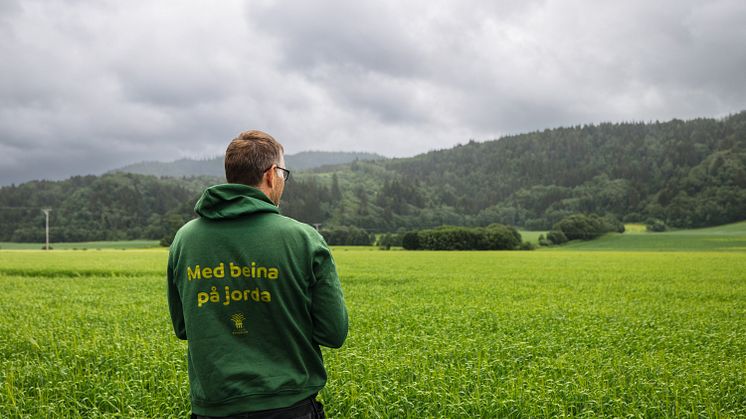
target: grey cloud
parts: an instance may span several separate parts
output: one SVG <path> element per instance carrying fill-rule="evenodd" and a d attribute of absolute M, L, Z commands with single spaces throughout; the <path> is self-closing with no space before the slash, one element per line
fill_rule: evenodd
<path fill-rule="evenodd" d="M 21 5 L 20 0 L 6 0 L 0 3 L 0 21 L 9 21 L 14 16 L 18 14 L 21 10 Z"/>
<path fill-rule="evenodd" d="M 287 67 L 294 71 L 308 71 L 318 67 L 357 68 L 405 76 L 417 73 L 420 54 L 416 37 L 406 28 L 407 21 L 402 12 L 408 12 L 394 4 L 383 2 L 351 2 L 340 0 L 325 0 L 318 2 L 273 3 L 268 7 L 252 7 L 247 14 L 250 24 L 259 26 L 262 30 L 278 39 L 283 49 L 283 58 Z"/>
<path fill-rule="evenodd" d="M 95 173 L 140 160 L 167 160 L 220 153 L 237 132 L 252 128 L 264 129 L 283 141 L 289 153 L 311 149 L 372 151 L 390 155 L 410 155 L 474 139 L 483 140 L 510 133 L 592 122 L 720 116 L 746 109 L 746 51 L 741 44 L 746 37 L 746 4 L 736 0 L 599 2 L 579 0 L 481 1 L 466 3 L 447 0 L 398 2 L 392 0 L 352 2 L 333 0 L 310 2 L 227 0 L 218 4 L 195 0 L 169 4 L 142 1 L 30 0 L 22 2 L 7 0 L 0 3 L 0 143 L 0 184 L 40 177 L 63 177 L 80 173 Z"/>

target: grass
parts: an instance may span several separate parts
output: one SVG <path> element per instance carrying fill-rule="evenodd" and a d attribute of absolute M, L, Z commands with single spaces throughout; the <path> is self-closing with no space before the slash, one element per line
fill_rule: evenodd
<path fill-rule="evenodd" d="M 646 225 L 642 224 L 625 224 L 625 233 L 646 233 L 647 229 Z"/>
<path fill-rule="evenodd" d="M 6 276 L 1 282 L 19 301 L 2 304 L 4 318 L 0 331 L 3 337 L 1 342 L 0 403 L 4 417 L 32 418 L 128 417 L 185 417 L 187 412 L 188 388 L 184 386 L 186 379 L 185 346 L 168 335 L 170 331 L 155 303 L 159 298 L 141 293 L 156 293 L 160 287 L 156 287 L 153 277 L 129 278 L 46 278 L 38 280 Z"/>
<path fill-rule="evenodd" d="M 707 251 L 645 252 L 553 251 L 515 252 L 390 252 L 351 248 L 334 250 L 350 313 L 350 335 L 343 349 L 323 351 L 330 379 L 321 395 L 330 417 L 600 417 L 733 417 L 746 415 L 746 277 L 746 257 L 737 251 L 719 252 L 703 245 Z M 164 293 L 165 250 L 96 251 L 0 251 L 0 285 L 5 292 L 0 301 L 0 412 L 7 417 L 188 417 L 189 408 L 185 345 L 172 335 Z"/>
<path fill-rule="evenodd" d="M 741 252 L 746 251 L 746 221 L 722 226 L 707 228 L 687 230 L 678 230 L 656 233 L 634 231 L 621 234 L 612 233 L 591 241 L 576 241 L 553 248 L 558 250 L 617 251 L 732 251 Z"/>
<path fill-rule="evenodd" d="M 667 416 L 694 414 L 693 406 L 706 407 L 712 413 L 729 407 L 712 405 L 705 399 L 720 398 L 712 388 L 707 396 L 686 391 L 691 386 L 709 388 L 708 380 L 730 379 L 730 394 L 737 393 L 744 374 L 743 360 L 729 357 L 746 349 L 742 342 L 733 347 L 745 325 L 742 316 L 744 307 L 743 259 L 729 254 L 713 260 L 703 255 L 628 254 L 546 253 L 478 253 L 421 252 L 392 254 L 372 272 L 364 257 L 339 266 L 358 267 L 342 273 L 354 285 L 347 290 L 355 316 L 349 350 L 359 355 L 350 366 L 348 354 L 334 351 L 328 358 L 333 366 L 337 358 L 346 372 L 339 380 L 351 398 L 339 411 L 341 416 L 355 416 L 366 409 L 381 412 L 383 417 L 412 416 L 474 417 L 579 415 L 594 416 Z M 743 398 L 732 401 L 743 410 Z M 726 363 L 733 371 L 719 370 Z M 689 393 L 679 400 L 675 394 Z"/>
<path fill-rule="evenodd" d="M 539 240 L 539 236 L 542 235 L 546 236 L 547 231 L 530 231 L 522 230 L 518 232 L 521 234 L 521 237 L 524 242 L 529 242 L 538 245 Z"/>

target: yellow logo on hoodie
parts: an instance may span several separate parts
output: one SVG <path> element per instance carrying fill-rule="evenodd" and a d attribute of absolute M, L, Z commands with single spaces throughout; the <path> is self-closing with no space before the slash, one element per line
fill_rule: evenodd
<path fill-rule="evenodd" d="M 232 315 L 229 319 L 233 322 L 234 328 L 232 334 L 237 335 L 247 334 L 249 332 L 244 329 L 244 324 L 245 316 L 240 312 Z"/>

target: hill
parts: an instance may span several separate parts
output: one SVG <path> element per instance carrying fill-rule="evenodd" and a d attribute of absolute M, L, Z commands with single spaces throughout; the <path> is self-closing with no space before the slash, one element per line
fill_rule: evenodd
<path fill-rule="evenodd" d="M 223 155 L 206 159 L 182 159 L 171 162 L 160 162 L 154 161 L 137 163 L 113 170 L 112 172 L 119 172 L 172 177 L 195 176 L 205 176 L 224 177 Z M 378 154 L 358 152 L 337 152 L 308 151 L 285 156 L 287 169 L 297 171 L 318 168 L 323 166 L 344 164 L 359 160 L 381 160 L 387 158 Z"/>
<path fill-rule="evenodd" d="M 544 230 L 571 213 L 611 214 L 630 223 L 656 217 L 675 227 L 688 228 L 732 223 L 746 218 L 746 111 L 721 119 L 672 120 L 668 122 L 603 124 L 560 128 L 512 136 L 482 143 L 473 142 L 450 149 L 434 151 L 410 158 L 370 162 L 357 162 L 332 170 L 317 170 L 313 176 L 299 179 L 294 186 L 294 195 L 287 208 L 291 216 L 310 222 L 356 225 L 370 229 L 389 230 L 446 224 L 465 225 L 487 225 L 495 222 L 520 226 L 530 230 Z"/>

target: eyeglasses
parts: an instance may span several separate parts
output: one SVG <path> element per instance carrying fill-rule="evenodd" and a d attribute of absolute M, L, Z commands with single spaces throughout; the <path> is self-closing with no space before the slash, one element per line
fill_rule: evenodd
<path fill-rule="evenodd" d="M 283 178 L 285 182 L 289 181 L 290 179 L 290 174 L 291 174 L 290 170 L 274 165 L 272 165 L 276 167 L 275 168 L 280 170 L 283 171 Z M 265 172 L 273 168 L 272 167 L 271 165 L 269 168 L 265 170 Z"/>
<path fill-rule="evenodd" d="M 279 170 L 283 171 L 284 175 L 283 177 L 285 182 L 289 181 L 290 179 L 290 174 L 291 172 L 287 169 L 277 166 L 276 169 L 281 169 Z"/>

